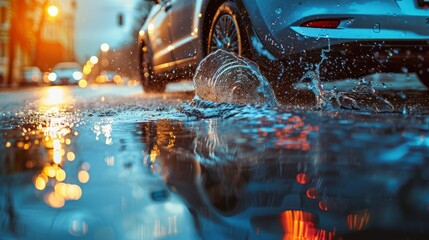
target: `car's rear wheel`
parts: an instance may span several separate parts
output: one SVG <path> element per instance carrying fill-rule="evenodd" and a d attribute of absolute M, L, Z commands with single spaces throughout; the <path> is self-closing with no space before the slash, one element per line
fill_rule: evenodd
<path fill-rule="evenodd" d="M 208 54 L 220 49 L 236 53 L 238 55 L 247 55 L 249 52 L 249 47 L 247 43 L 247 35 L 245 31 L 244 24 L 240 16 L 239 10 L 236 4 L 232 2 L 225 2 L 220 5 L 211 22 L 211 25 L 207 41 L 207 52 Z"/>
<path fill-rule="evenodd" d="M 254 52 L 251 45 L 248 31 L 251 29 L 248 24 L 250 24 L 245 16 L 243 16 L 238 7 L 234 2 L 228 1 L 220 5 L 213 17 L 207 40 L 207 55 L 219 49 L 221 49 L 236 53 L 237 55 L 246 57 L 250 59 L 254 58 Z M 260 59 L 259 66 L 261 71 L 270 83 L 275 91 L 277 99 L 281 99 L 290 94 L 292 90 L 292 84 L 288 79 L 284 79 L 283 74 L 283 66 L 281 62 L 268 60 L 269 59 Z"/>
<path fill-rule="evenodd" d="M 151 56 L 147 46 L 146 45 L 142 45 L 140 58 L 141 62 L 140 73 L 141 82 L 143 87 L 143 90 L 147 93 L 161 93 L 165 91 L 166 87 L 166 82 L 156 76 L 153 71 L 153 66 L 151 60 Z"/>

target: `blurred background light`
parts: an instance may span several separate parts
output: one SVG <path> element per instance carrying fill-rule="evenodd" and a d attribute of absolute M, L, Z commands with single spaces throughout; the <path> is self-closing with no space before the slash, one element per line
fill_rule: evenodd
<path fill-rule="evenodd" d="M 102 43 L 100 47 L 101 51 L 105 52 L 109 51 L 110 47 L 109 44 L 105 43 Z"/>
<path fill-rule="evenodd" d="M 59 10 L 57 6 L 52 5 L 50 6 L 49 6 L 47 10 L 49 15 L 49 16 L 54 17 L 55 17 L 59 14 Z"/>

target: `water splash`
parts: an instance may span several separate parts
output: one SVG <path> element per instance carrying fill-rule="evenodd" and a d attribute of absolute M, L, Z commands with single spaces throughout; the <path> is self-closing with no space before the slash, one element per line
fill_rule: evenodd
<path fill-rule="evenodd" d="M 389 101 L 377 94 L 372 85 L 371 81 L 367 81 L 363 78 L 359 80 L 358 85 L 349 92 L 344 92 L 333 90 L 325 90 L 320 80 L 320 76 L 314 71 L 309 71 L 299 80 L 309 79 L 308 88 L 310 90 L 314 93 L 316 100 L 316 105 L 312 108 L 315 110 L 320 110 L 329 111 L 341 109 L 346 110 L 356 110 L 375 113 L 390 112 L 394 112 L 395 108 Z"/>
<path fill-rule="evenodd" d="M 184 103 L 179 107 L 179 111 L 189 117 L 198 119 L 213 118 L 229 118 L 235 116 L 240 113 L 242 113 L 242 110 L 248 108 L 248 105 L 239 105 L 228 103 L 218 103 L 211 101 L 204 100 L 196 96 L 192 101 L 188 103 Z"/>
<path fill-rule="evenodd" d="M 191 103 L 182 105 L 180 111 L 186 115 L 201 118 L 221 117 L 226 118 L 233 116 L 244 109 L 239 105 L 262 105 L 270 107 L 277 107 L 279 106 L 271 86 L 261 73 L 255 63 L 232 53 L 222 50 L 218 50 L 205 58 L 200 64 L 193 79 L 195 88 L 195 98 Z M 314 110 L 330 111 L 347 110 L 353 110 L 376 113 L 385 112 L 394 112 L 395 108 L 389 101 L 378 95 L 372 86 L 370 81 L 361 78 L 357 87 L 348 92 L 339 92 L 335 90 L 328 91 L 323 88 L 320 71 L 322 65 L 328 58 L 327 53 L 331 52 L 329 37 L 327 49 L 322 49 L 320 61 L 314 65 L 313 69 L 306 72 L 299 82 L 309 79 L 308 89 L 315 94 L 316 104 L 311 108 Z"/>
<path fill-rule="evenodd" d="M 367 81 L 363 78 L 359 80 L 358 85 L 349 92 L 339 92 L 334 89 L 329 91 L 324 89 L 320 76 L 320 68 L 324 61 L 329 58 L 325 54 L 331 51 L 329 37 L 328 40 L 328 48 L 321 51 L 321 60 L 315 66 L 315 70 L 308 70 L 299 81 L 310 80 L 308 83 L 308 88 L 315 95 L 316 103 L 313 109 L 316 110 L 322 110 L 329 111 L 341 109 L 350 110 L 355 110 L 378 113 L 383 112 L 394 112 L 395 108 L 389 101 L 378 95 L 372 85 L 371 81 Z"/>
<path fill-rule="evenodd" d="M 278 106 L 272 87 L 263 76 L 255 63 L 229 52 L 222 50 L 218 50 L 206 57 L 200 64 L 197 69 L 193 80 L 195 88 L 195 95 L 201 99 L 218 103 L 241 104 L 265 104 L 271 106 Z"/>

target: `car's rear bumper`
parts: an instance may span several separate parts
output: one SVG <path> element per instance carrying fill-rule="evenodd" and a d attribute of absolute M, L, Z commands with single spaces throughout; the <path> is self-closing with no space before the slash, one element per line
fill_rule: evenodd
<path fill-rule="evenodd" d="M 251 24 L 264 46 L 276 57 L 280 58 L 284 55 L 298 53 L 304 50 L 313 50 L 326 47 L 329 39 L 330 44 L 334 45 L 359 41 L 398 41 L 402 40 L 417 41 L 428 40 L 429 30 L 427 22 L 428 11 L 418 4 L 417 0 L 402 1 L 388 0 L 381 1 L 373 0 L 328 0 L 315 2 L 308 0 L 291 0 L 285 3 L 274 0 L 241 0 L 247 11 Z M 336 19 L 341 21 L 337 28 L 309 27 L 302 26 L 304 23 L 324 19 Z"/>

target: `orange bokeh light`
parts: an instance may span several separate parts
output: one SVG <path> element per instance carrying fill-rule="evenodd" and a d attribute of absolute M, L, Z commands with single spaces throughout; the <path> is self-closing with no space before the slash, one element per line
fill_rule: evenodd
<path fill-rule="evenodd" d="M 297 210 L 290 210 L 284 212 L 280 214 L 280 219 L 285 233 L 283 239 L 284 240 L 331 240 L 335 239 L 335 234 L 326 230 L 320 229 L 317 228 L 317 220 L 315 216 L 311 213 Z"/>
<path fill-rule="evenodd" d="M 79 181 L 82 183 L 86 183 L 88 182 L 90 177 L 88 172 L 84 170 L 80 170 L 82 171 L 79 171 L 78 176 Z"/>

